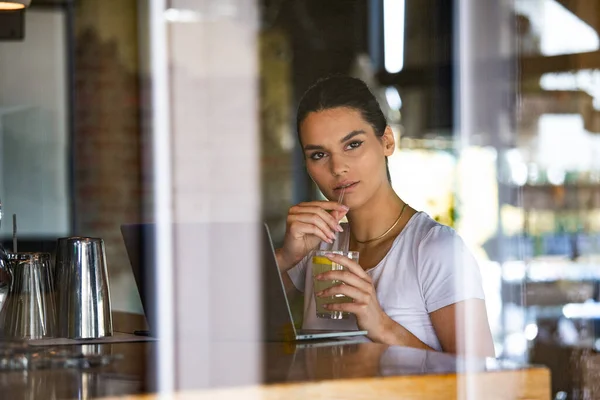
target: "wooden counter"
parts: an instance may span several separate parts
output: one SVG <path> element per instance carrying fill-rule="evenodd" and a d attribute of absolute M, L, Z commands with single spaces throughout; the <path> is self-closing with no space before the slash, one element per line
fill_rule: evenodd
<path fill-rule="evenodd" d="M 456 357 L 444 354 L 371 343 L 337 344 L 310 343 L 300 345 L 271 343 L 262 345 L 263 362 L 260 383 L 255 385 L 239 385 L 232 381 L 220 388 L 218 383 L 209 384 L 209 388 L 193 392 L 184 392 L 172 397 L 176 399 L 349 399 L 440 399 L 467 398 L 459 394 L 468 392 L 472 394 L 468 399 L 550 399 L 550 371 L 542 367 L 508 365 L 494 360 L 480 361 L 467 367 Z M 121 354 L 122 358 L 105 367 L 89 370 L 77 370 L 73 369 L 0 372 L 0 399 L 14 399 L 28 398 L 53 399 L 73 398 L 84 399 L 102 397 L 113 398 L 156 399 L 155 358 L 157 343 L 152 342 L 95 345 L 92 350 L 106 354 Z M 211 348 L 211 357 L 217 357 L 221 350 L 227 348 L 230 355 L 232 347 L 242 355 L 245 349 L 256 349 L 255 345 L 247 344 L 220 343 Z M 235 359 L 220 361 L 235 363 Z"/>
<path fill-rule="evenodd" d="M 206 400 L 239 399 L 273 400 L 278 399 L 338 399 L 463 399 L 551 399 L 550 371 L 545 367 L 514 365 L 490 359 L 471 361 L 468 366 L 460 359 L 451 355 L 408 348 L 371 343 L 313 342 L 301 343 L 255 343 L 223 342 L 211 343 L 207 358 L 216 368 L 210 369 L 210 377 L 198 376 L 197 391 L 179 393 L 169 398 L 177 400 L 198 399 Z M 119 359 L 104 367 L 87 370 L 67 369 L 0 372 L 0 399 L 88 399 L 92 398 L 158 400 L 156 370 L 157 341 L 73 346 L 81 351 L 93 354 L 120 355 Z M 133 314 L 113 313 L 113 321 L 116 331 L 127 332 L 145 328 L 145 320 L 141 316 Z M 262 357 L 262 363 L 247 374 L 254 379 L 250 383 L 235 373 L 237 362 L 257 353 L 257 348 Z"/>

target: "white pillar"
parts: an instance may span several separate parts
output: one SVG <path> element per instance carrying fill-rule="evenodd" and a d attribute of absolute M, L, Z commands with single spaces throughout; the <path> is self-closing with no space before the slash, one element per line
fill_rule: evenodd
<path fill-rule="evenodd" d="M 262 375 L 260 352 L 261 318 L 259 248 L 260 193 L 259 170 L 260 143 L 258 126 L 259 82 L 257 39 L 258 19 L 256 0 L 173 0 L 166 4 L 163 0 L 152 0 L 154 38 L 151 43 L 157 68 L 153 80 L 155 128 L 155 194 L 157 222 L 174 221 L 172 232 L 165 227 L 165 249 L 157 249 L 161 264 L 158 284 L 161 306 L 162 339 L 160 345 L 161 383 L 165 389 L 188 390 L 227 385 L 259 383 Z M 157 21 L 159 11 L 170 21 Z"/>

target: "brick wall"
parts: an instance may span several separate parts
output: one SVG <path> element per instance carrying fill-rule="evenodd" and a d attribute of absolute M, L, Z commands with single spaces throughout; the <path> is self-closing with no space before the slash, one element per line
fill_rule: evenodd
<path fill-rule="evenodd" d="M 292 110 L 291 59 L 292 55 L 288 37 L 284 31 L 276 28 L 262 30 L 259 37 L 260 85 L 261 183 L 262 195 L 262 217 L 269 225 L 273 239 L 278 244 L 282 239 L 285 232 L 287 213 L 292 203 L 292 170 L 293 166 L 292 153 L 297 140 L 293 128 L 294 121 L 292 115 Z"/>
<path fill-rule="evenodd" d="M 141 221 L 143 196 L 142 189 L 142 160 L 140 119 L 139 78 L 137 59 L 137 16 L 135 0 L 83 0 L 78 3 L 75 21 L 76 38 L 75 45 L 75 125 L 74 150 L 75 234 L 103 238 L 106 246 L 106 253 L 111 283 L 111 295 L 114 309 L 139 310 L 139 299 L 120 231 L 120 224 Z"/>

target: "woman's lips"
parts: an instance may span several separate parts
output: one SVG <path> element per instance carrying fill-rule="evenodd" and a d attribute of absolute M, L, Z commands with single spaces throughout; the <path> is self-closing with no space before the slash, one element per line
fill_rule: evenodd
<path fill-rule="evenodd" d="M 334 191 L 335 192 L 340 193 L 343 189 L 345 193 L 347 193 L 355 188 L 359 182 L 354 182 L 347 186 L 344 185 L 340 187 L 335 188 Z"/>

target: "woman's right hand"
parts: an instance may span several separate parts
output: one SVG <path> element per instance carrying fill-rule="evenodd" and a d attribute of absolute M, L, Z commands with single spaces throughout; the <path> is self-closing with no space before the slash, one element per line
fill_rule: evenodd
<path fill-rule="evenodd" d="M 278 252 L 280 268 L 286 270 L 292 267 L 302 260 L 309 252 L 313 250 L 323 241 L 328 243 L 332 243 L 336 236 L 336 232 L 344 231 L 338 222 L 349 212 L 347 207 L 336 202 L 330 201 L 313 201 L 298 204 L 290 208 L 287 218 L 286 225 L 286 231 L 282 248 Z"/>

